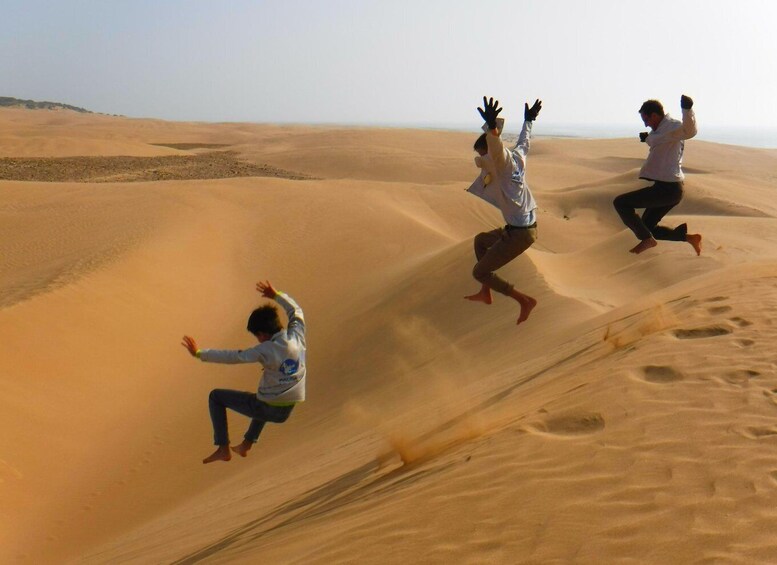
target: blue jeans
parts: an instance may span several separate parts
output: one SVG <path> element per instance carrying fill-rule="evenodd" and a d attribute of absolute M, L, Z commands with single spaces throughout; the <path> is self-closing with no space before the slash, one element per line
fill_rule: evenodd
<path fill-rule="evenodd" d="M 287 420 L 294 406 L 272 406 L 258 399 L 254 393 L 225 389 L 213 389 L 209 397 L 209 409 L 214 431 L 214 443 L 219 446 L 229 445 L 228 428 L 226 410 L 228 408 L 251 418 L 251 422 L 244 436 L 246 441 L 256 442 L 266 422 L 281 423 Z"/>

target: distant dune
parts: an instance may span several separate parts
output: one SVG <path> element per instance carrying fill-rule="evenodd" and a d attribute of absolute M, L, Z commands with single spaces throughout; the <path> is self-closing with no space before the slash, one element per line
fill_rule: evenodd
<path fill-rule="evenodd" d="M 28 109 L 36 109 L 59 110 L 64 109 L 82 113 L 90 113 L 90 111 L 83 108 L 56 102 L 27 100 L 10 97 L 0 97 L 0 107 L 22 107 Z"/>
<path fill-rule="evenodd" d="M 646 147 L 632 140 L 536 139 L 529 154 L 527 179 L 539 203 L 539 241 L 503 272 L 540 302 L 527 322 L 516 328 L 517 307 L 499 295 L 490 307 L 461 299 L 474 289 L 472 237 L 502 223 L 498 212 L 463 191 L 475 175 L 471 134 L 407 130 L 182 123 L 0 108 L 0 280 L 0 502 L 0 561 L 14 563 L 568 563 L 773 563 L 777 558 L 777 323 L 777 151 L 739 148 L 690 140 L 686 146 L 686 200 L 666 218 L 669 224 L 684 222 L 705 236 L 701 258 L 686 244 L 665 243 L 637 257 L 626 252 L 635 243 L 611 207 L 616 194 L 644 185 L 636 178 Z M 283 425 L 269 425 L 249 458 L 203 466 L 200 460 L 213 450 L 206 398 L 213 387 L 254 390 L 259 375 L 256 366 L 220 366 L 195 362 L 179 344 L 182 334 L 194 335 L 203 347 L 246 347 L 245 317 L 261 301 L 253 283 L 268 278 L 299 301 L 308 321 L 308 398 Z M 232 437 L 239 438 L 247 421 L 230 417 Z M 158 172 L 181 164 L 176 175 Z"/>

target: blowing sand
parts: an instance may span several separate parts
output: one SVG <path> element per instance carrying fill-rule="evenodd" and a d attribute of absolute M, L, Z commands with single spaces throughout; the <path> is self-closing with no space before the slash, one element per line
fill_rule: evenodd
<path fill-rule="evenodd" d="M 517 306 L 498 294 L 490 307 L 461 299 L 479 287 L 472 277 L 472 236 L 500 224 L 499 212 L 463 191 L 475 175 L 469 134 L 400 130 L 315 128 L 161 122 L 59 112 L 0 109 L 0 159 L 49 162 L 51 177 L 0 181 L 0 502 L 0 562 L 25 563 L 408 563 L 772 563 L 777 561 L 777 323 L 777 177 L 777 152 L 691 141 L 686 145 L 686 200 L 667 218 L 705 236 L 701 258 L 687 244 L 666 242 L 636 257 L 626 251 L 636 243 L 611 208 L 614 195 L 643 186 L 636 178 L 646 147 L 633 140 L 535 139 L 526 174 L 540 206 L 538 243 L 502 272 L 540 302 L 527 322 L 516 328 Z M 259 375 L 256 367 L 196 363 L 178 344 L 186 332 L 205 347 L 245 347 L 253 342 L 243 328 L 248 312 L 261 301 L 253 283 L 266 278 L 298 299 L 308 319 L 308 398 L 284 425 L 269 425 L 248 458 L 202 466 L 201 459 L 212 451 L 206 396 L 215 387 L 254 390 Z M 184 158 L 178 180 L 146 180 L 150 161 L 128 172 L 111 164 L 166 157 Z M 240 164 L 249 176 L 199 167 L 213 153 Z M 66 162 L 110 164 L 96 176 L 61 176 Z M 232 439 L 238 439 L 247 420 L 231 416 Z"/>

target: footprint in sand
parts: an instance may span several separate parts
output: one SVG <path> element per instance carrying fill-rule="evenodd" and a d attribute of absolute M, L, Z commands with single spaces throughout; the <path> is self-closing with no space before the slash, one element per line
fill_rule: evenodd
<path fill-rule="evenodd" d="M 777 405 L 777 388 L 773 388 L 775 389 L 767 390 L 763 390 L 763 394 L 766 398 L 770 400 L 772 404 Z"/>
<path fill-rule="evenodd" d="M 725 296 L 717 296 L 704 300 L 704 302 L 708 303 L 721 302 L 729 299 L 729 297 Z"/>
<path fill-rule="evenodd" d="M 669 366 L 654 366 L 650 365 L 641 368 L 645 379 L 647 382 L 663 384 L 683 380 L 683 374 Z"/>
<path fill-rule="evenodd" d="M 754 370 L 742 369 L 730 371 L 723 375 L 723 380 L 731 384 L 740 385 L 746 385 L 751 379 L 760 375 L 760 372 Z"/>
<path fill-rule="evenodd" d="M 566 414 L 552 417 L 545 421 L 532 426 L 535 431 L 558 435 L 571 435 L 590 434 L 602 430 L 605 426 L 605 421 L 601 414 L 597 413 L 584 413 L 580 414 Z"/>
<path fill-rule="evenodd" d="M 733 322 L 740 327 L 746 327 L 752 325 L 753 323 L 748 320 L 744 319 L 740 317 L 733 317 L 729 319 L 729 320 Z"/>
<path fill-rule="evenodd" d="M 679 329 L 672 332 L 675 337 L 679 339 L 696 339 L 713 337 L 730 334 L 732 331 L 729 327 L 715 325 L 717 326 L 712 326 L 690 329 Z"/>
<path fill-rule="evenodd" d="M 744 436 L 750 439 L 755 439 L 757 440 L 770 437 L 777 436 L 777 427 L 750 426 L 743 428 L 740 432 Z"/>
<path fill-rule="evenodd" d="M 708 309 L 708 313 L 715 315 L 722 314 L 730 311 L 733 309 L 729 306 L 719 306 L 717 307 L 712 307 Z"/>
<path fill-rule="evenodd" d="M 736 341 L 736 343 L 743 347 L 747 347 L 751 346 L 755 344 L 755 341 L 751 339 L 740 339 Z"/>

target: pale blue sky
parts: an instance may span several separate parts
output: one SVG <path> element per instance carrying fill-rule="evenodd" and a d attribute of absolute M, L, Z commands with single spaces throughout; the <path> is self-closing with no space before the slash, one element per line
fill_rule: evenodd
<path fill-rule="evenodd" d="M 0 0 L 0 96 L 59 101 L 101 112 L 179 120 L 420 125 L 466 125 L 479 120 L 475 109 L 484 93 L 501 99 L 507 120 L 520 121 L 523 102 L 539 97 L 545 102 L 541 119 L 553 124 L 632 124 L 639 130 L 637 109 L 645 98 L 659 97 L 670 112 L 679 115 L 679 95 L 684 92 L 694 97 L 700 126 L 777 126 L 777 77 L 773 68 L 777 50 L 777 0 L 663 0 L 492 0 L 484 1 L 430 0 L 294 0 L 272 1 L 126 0 Z"/>

